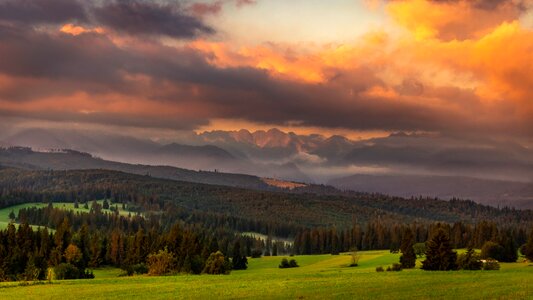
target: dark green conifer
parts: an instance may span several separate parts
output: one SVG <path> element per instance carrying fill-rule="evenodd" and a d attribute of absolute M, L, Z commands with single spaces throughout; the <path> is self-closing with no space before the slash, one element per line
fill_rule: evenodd
<path fill-rule="evenodd" d="M 442 271 L 453 270 L 457 269 L 456 263 L 457 257 L 457 253 L 453 251 L 448 234 L 441 228 L 438 228 L 432 236 L 426 243 L 426 259 L 421 263 L 423 264 L 422 269 L 427 270 Z"/>
<path fill-rule="evenodd" d="M 414 245 L 414 237 L 411 230 L 408 226 L 404 231 L 402 238 L 402 241 L 400 247 L 400 251 L 402 252 L 402 256 L 400 257 L 400 261 L 401 267 L 407 269 L 415 267 L 416 263 L 416 255 L 413 247 Z"/>

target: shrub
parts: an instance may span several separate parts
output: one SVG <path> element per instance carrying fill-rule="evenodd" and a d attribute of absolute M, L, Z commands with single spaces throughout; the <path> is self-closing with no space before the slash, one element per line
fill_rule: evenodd
<path fill-rule="evenodd" d="M 458 268 L 464 270 L 481 270 L 483 266 L 483 264 L 480 259 L 479 255 L 471 248 L 469 248 L 466 253 L 459 255 L 457 261 Z"/>
<path fill-rule="evenodd" d="M 191 267 L 190 269 L 192 274 L 201 274 L 205 266 L 205 262 L 200 255 L 193 255 L 191 261 Z M 231 270 L 231 264 L 225 257 L 226 267 L 230 266 L 229 267 Z"/>
<path fill-rule="evenodd" d="M 118 276 L 133 276 L 134 274 L 133 266 L 131 265 L 127 265 L 120 268 L 125 271 L 125 274 L 123 273 Z"/>
<path fill-rule="evenodd" d="M 384 272 L 384 268 L 382 266 L 378 266 L 377 268 L 376 266 L 376 272 Z"/>
<path fill-rule="evenodd" d="M 402 265 L 399 263 L 394 263 L 390 269 L 390 271 L 402 271 Z"/>
<path fill-rule="evenodd" d="M 41 272 L 41 269 L 35 266 L 35 265 L 31 260 L 27 265 L 23 274 L 22 275 L 23 280 L 28 281 L 34 281 L 39 279 L 39 276 Z"/>
<path fill-rule="evenodd" d="M 358 262 L 360 258 L 360 256 L 357 251 L 357 249 L 352 249 L 351 254 L 350 252 L 351 260 L 350 267 L 354 267 L 358 266 Z"/>
<path fill-rule="evenodd" d="M 85 279 L 94 279 L 95 277 L 93 271 L 86 270 L 82 275 L 82 278 Z"/>
<path fill-rule="evenodd" d="M 300 267 L 299 266 L 296 261 L 295 259 L 291 259 L 289 262 L 289 266 L 292 268 L 296 267 Z"/>
<path fill-rule="evenodd" d="M 500 263 L 499 265 L 498 261 L 492 259 L 487 259 L 483 265 L 483 270 L 499 270 L 500 268 Z"/>
<path fill-rule="evenodd" d="M 261 249 L 253 249 L 251 253 L 251 257 L 254 258 L 259 258 L 262 256 L 262 252 Z"/>
<path fill-rule="evenodd" d="M 146 274 L 150 271 L 149 270 L 146 264 L 142 263 L 139 264 L 131 265 L 124 266 L 123 269 L 126 273 L 125 275 L 129 276 L 133 276 L 135 274 L 139 275 Z"/>
<path fill-rule="evenodd" d="M 175 258 L 173 254 L 167 251 L 169 250 L 165 249 L 161 250 L 157 253 L 150 254 L 147 259 L 148 267 L 148 274 L 158 276 L 167 274 L 171 272 L 174 268 L 175 262 Z"/>
<path fill-rule="evenodd" d="M 296 261 L 297 260 L 292 259 L 289 261 L 288 259 L 284 258 L 283 258 L 279 266 L 279 268 L 290 268 L 299 267 L 299 266 Z"/>
<path fill-rule="evenodd" d="M 144 263 L 140 263 L 132 266 L 132 270 L 137 274 L 141 275 L 142 274 L 147 274 L 149 270 L 148 271 L 148 267 Z"/>
<path fill-rule="evenodd" d="M 211 253 L 209 257 L 206 262 L 205 266 L 203 270 L 203 273 L 207 274 L 211 274 L 215 275 L 220 274 L 229 274 L 232 268 L 232 266 L 231 262 L 227 261 L 222 253 L 223 252 L 218 251 L 214 253 Z"/>
<path fill-rule="evenodd" d="M 279 266 L 279 268 L 290 268 L 290 267 L 288 259 L 284 258 L 283 258 Z"/>
<path fill-rule="evenodd" d="M 61 263 L 53 268 L 53 274 L 52 278 L 57 280 L 72 279 L 78 279 L 80 276 L 80 272 L 78 268 L 73 265 L 69 263 Z"/>
<path fill-rule="evenodd" d="M 481 258 L 486 259 L 494 259 L 500 261 L 502 260 L 504 253 L 504 249 L 502 246 L 497 243 L 490 241 L 486 241 L 488 242 L 485 242 L 481 250 Z"/>

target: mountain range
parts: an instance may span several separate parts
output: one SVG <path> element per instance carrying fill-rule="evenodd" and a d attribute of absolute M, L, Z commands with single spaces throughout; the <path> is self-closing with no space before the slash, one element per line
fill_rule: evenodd
<path fill-rule="evenodd" d="M 0 141 L 0 146 L 18 146 L 31 147 L 36 152 L 17 162 L 42 168 L 63 169 L 84 168 L 104 168 L 140 174 L 150 174 L 154 176 L 189 181 L 227 185 L 231 180 L 205 181 L 206 174 L 253 174 L 254 181 L 244 186 L 264 187 L 263 177 L 309 183 L 328 184 L 338 188 L 369 192 L 376 192 L 405 197 L 420 195 L 448 199 L 455 197 L 464 198 L 494 205 L 509 205 L 519 207 L 533 207 L 533 151 L 520 145 L 501 141 L 476 141 L 475 147 L 465 147 L 464 141 L 456 137 L 416 134 L 397 133 L 384 137 L 361 140 L 352 140 L 339 135 L 327 137 L 319 134 L 301 135 L 276 129 L 252 131 L 213 131 L 193 134 L 167 142 L 129 136 L 91 131 L 34 128 L 20 131 Z M 185 177 L 174 178 L 175 169 L 192 172 Z M 58 149 L 74 150 L 66 156 L 59 156 Z M 91 158 L 76 154 L 78 152 L 90 153 Z"/>

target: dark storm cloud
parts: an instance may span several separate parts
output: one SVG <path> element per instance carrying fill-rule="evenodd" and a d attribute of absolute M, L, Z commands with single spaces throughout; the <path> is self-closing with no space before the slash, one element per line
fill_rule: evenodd
<path fill-rule="evenodd" d="M 87 21 L 86 11 L 81 2 L 74 0 L 0 0 L 0 20 L 16 22 L 27 24 L 58 23 L 75 20 L 82 21 Z"/>
<path fill-rule="evenodd" d="M 45 24 L 52 24 L 61 25 L 68 22 L 73 22 L 77 24 L 86 24 L 90 26 L 104 26 L 115 31 L 135 35 L 141 34 L 146 35 L 169 36 L 175 38 L 191 38 L 203 34 L 214 34 L 214 29 L 208 26 L 200 19 L 195 16 L 188 14 L 187 10 L 182 8 L 179 1 L 166 2 L 141 0 L 115 0 L 93 1 L 59 0 L 0 0 L 0 21 L 15 23 L 19 26 L 29 26 Z"/>
<path fill-rule="evenodd" d="M 86 80 L 86 82 L 105 82 L 110 85 L 116 84 L 118 77 L 117 72 L 121 71 L 122 65 L 126 63 L 128 54 L 119 49 L 105 36 L 91 33 L 74 36 L 66 34 L 49 34 L 25 28 L 0 25 L 0 56 L 10 58 L 0 60 L 0 72 L 6 74 L 17 76 L 39 78 L 46 78 L 52 80 Z"/>
<path fill-rule="evenodd" d="M 178 38 L 190 38 L 200 34 L 209 34 L 214 33 L 214 29 L 206 25 L 196 17 L 188 15 L 182 10 L 178 3 L 160 3 L 153 1 L 131 0 L 117 0 L 115 1 L 107 1 L 101 6 L 95 7 L 93 10 L 94 17 L 98 23 L 115 30 L 132 34 L 165 35 Z"/>

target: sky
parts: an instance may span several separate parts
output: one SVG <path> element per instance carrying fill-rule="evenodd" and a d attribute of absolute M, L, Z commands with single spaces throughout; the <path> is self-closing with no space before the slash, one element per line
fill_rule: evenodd
<path fill-rule="evenodd" d="M 25 127 L 60 127 L 97 128 L 142 135 L 150 138 L 190 131 L 278 128 L 304 133 L 341 134 L 352 137 L 380 136 L 392 132 L 424 132 L 455 136 L 512 140 L 530 148 L 533 143 L 533 0 L 298 0 L 290 1 L 274 0 L 154 1 L 132 0 L 0 0 L 0 126 L 4 135 Z"/>

